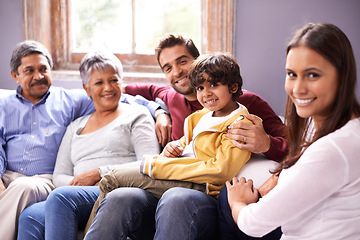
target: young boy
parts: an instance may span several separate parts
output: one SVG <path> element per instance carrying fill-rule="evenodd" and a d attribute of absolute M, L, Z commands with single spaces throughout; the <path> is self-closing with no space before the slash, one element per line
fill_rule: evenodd
<path fill-rule="evenodd" d="M 158 198 L 168 189 L 174 187 L 181 187 L 197 189 L 216 197 L 225 183 L 237 174 L 250 157 L 251 153 L 240 149 L 233 145 L 230 139 L 226 137 L 227 130 L 230 125 L 240 121 L 252 123 L 243 116 L 248 113 L 247 109 L 235 100 L 241 94 L 242 80 L 239 67 L 234 58 L 225 54 L 213 54 L 211 55 L 204 55 L 195 60 L 189 70 L 189 79 L 197 94 L 197 99 L 205 108 L 192 114 L 185 120 L 184 127 L 185 136 L 178 141 L 170 142 L 164 149 L 161 155 L 152 156 L 148 155 L 143 156 L 139 175 L 139 168 L 116 169 L 105 175 L 100 183 L 100 195 L 93 209 L 93 215 L 98 205 L 108 192 L 120 187 L 137 187 L 148 191 Z M 102 209 L 106 208 L 106 203 L 103 203 Z"/>
<path fill-rule="evenodd" d="M 239 67 L 235 60 L 228 55 L 222 54 L 215 54 L 211 55 L 204 55 L 195 60 L 188 72 L 192 87 L 196 90 L 198 102 L 205 108 L 192 114 L 185 120 L 184 127 L 185 136 L 178 141 L 170 142 L 165 148 L 160 156 L 144 156 L 142 162 L 140 171 L 154 179 L 173 180 L 179 180 L 192 182 L 207 185 L 207 193 L 211 195 L 217 196 L 220 186 L 223 186 L 225 179 L 232 175 L 236 175 L 249 158 L 251 153 L 236 148 L 226 136 L 227 127 L 236 121 L 248 121 L 243 117 L 247 112 L 246 108 L 234 100 L 241 94 L 242 80 L 240 73 Z"/>

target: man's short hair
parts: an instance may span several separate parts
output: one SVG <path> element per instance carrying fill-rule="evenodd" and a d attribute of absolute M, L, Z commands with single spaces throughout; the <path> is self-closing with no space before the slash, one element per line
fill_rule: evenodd
<path fill-rule="evenodd" d="M 11 70 L 17 74 L 19 74 L 18 72 L 18 68 L 21 64 L 21 60 L 22 58 L 32 54 L 41 54 L 46 57 L 51 69 L 53 67 L 53 63 L 52 58 L 49 52 L 45 46 L 39 42 L 31 40 L 27 40 L 17 44 L 13 50 L 12 57 L 11 56 L 10 64 Z"/>
<path fill-rule="evenodd" d="M 200 54 L 198 50 L 193 41 L 189 38 L 184 38 L 183 36 L 179 35 L 168 34 L 163 37 L 160 41 L 158 45 L 155 49 L 155 54 L 159 65 L 161 66 L 159 61 L 160 55 L 163 49 L 168 48 L 179 45 L 182 45 L 186 47 L 191 56 L 193 56 L 195 60 Z"/>

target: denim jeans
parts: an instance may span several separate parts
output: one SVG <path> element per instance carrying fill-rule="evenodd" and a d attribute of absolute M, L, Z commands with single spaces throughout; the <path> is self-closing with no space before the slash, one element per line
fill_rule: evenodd
<path fill-rule="evenodd" d="M 112 239 L 117 239 L 124 240 L 128 237 L 134 240 L 139 239 L 143 240 L 152 239 L 155 231 L 155 211 L 158 200 L 150 193 L 145 190 L 138 188 L 121 187 L 114 190 L 107 194 L 100 204 L 97 210 L 96 215 L 85 237 L 86 240 L 92 239 L 96 240 L 103 239 L 111 240 Z"/>
<path fill-rule="evenodd" d="M 217 220 L 216 199 L 196 190 L 175 187 L 170 189 L 165 192 L 159 201 L 151 194 L 144 190 L 136 188 L 119 188 L 109 193 L 100 204 L 93 222 L 84 240 L 113 239 L 118 239 L 125 240 L 128 236 L 132 239 L 154 239 L 158 240 L 167 239 L 177 240 L 196 239 L 218 239 L 217 234 Z"/>
<path fill-rule="evenodd" d="M 226 240 L 253 240 L 257 239 L 266 240 L 279 240 L 282 234 L 280 227 L 266 235 L 261 238 L 252 237 L 247 235 L 240 230 L 237 225 L 233 219 L 230 207 L 228 203 L 227 192 L 226 186 L 221 191 L 219 195 L 217 203 L 218 205 L 219 223 L 221 239 Z"/>
<path fill-rule="evenodd" d="M 154 239 L 159 240 L 171 239 L 174 240 L 188 240 L 192 239 L 203 240 L 218 240 L 218 229 L 217 212 L 216 199 L 202 192 L 193 189 L 177 188 L 172 188 L 165 192 L 158 204 L 156 214 L 156 231 Z"/>
<path fill-rule="evenodd" d="M 77 238 L 78 229 L 84 229 L 93 206 L 99 194 L 99 188 L 96 186 L 67 186 L 58 188 L 51 192 L 46 201 L 34 204 L 24 210 L 20 216 L 19 223 L 19 227 L 18 240 L 27 239 L 25 240 L 38 239 L 36 240 L 44 239 L 61 240 L 65 239 L 70 240 L 76 240 Z"/>
<path fill-rule="evenodd" d="M 129 187 L 140 188 L 150 193 L 158 199 L 169 189 L 174 187 L 178 187 L 194 189 L 204 192 L 206 191 L 206 185 L 183 181 L 169 180 L 162 180 L 154 179 L 146 175 L 139 173 L 139 167 L 132 167 L 128 168 L 122 168 L 114 169 L 107 173 L 101 180 L 99 186 L 100 192 L 99 197 L 95 203 L 93 208 L 89 220 L 90 224 L 94 219 L 98 208 L 101 202 L 105 197 L 108 193 L 119 188 Z"/>

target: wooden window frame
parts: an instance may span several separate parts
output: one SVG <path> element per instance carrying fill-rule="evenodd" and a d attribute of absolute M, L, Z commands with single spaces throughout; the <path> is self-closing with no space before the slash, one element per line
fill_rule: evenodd
<path fill-rule="evenodd" d="M 69 23 L 70 9 L 69 5 L 71 0 L 23 0 L 24 39 L 32 39 L 43 43 L 49 50 L 52 55 L 54 63 L 54 70 L 77 70 L 80 62 L 85 53 L 71 53 L 70 45 L 71 33 L 71 24 Z M 235 19 L 235 8 L 236 0 L 202 0 L 202 15 L 201 46 L 202 52 L 228 52 L 234 55 Z M 124 66 L 124 72 L 139 72 L 160 73 L 161 71 L 155 58 L 154 54 L 117 54 Z"/>

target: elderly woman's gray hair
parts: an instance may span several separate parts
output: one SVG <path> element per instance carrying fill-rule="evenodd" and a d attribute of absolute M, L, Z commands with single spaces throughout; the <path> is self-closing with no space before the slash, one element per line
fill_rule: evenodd
<path fill-rule="evenodd" d="M 32 54 L 41 54 L 45 56 L 46 57 L 50 67 L 51 68 L 53 67 L 53 63 L 52 58 L 49 52 L 44 45 L 39 42 L 31 40 L 27 40 L 19 43 L 14 47 L 10 63 L 11 70 L 17 74 L 19 74 L 18 72 L 18 68 L 21 64 L 21 58 L 25 57 Z"/>
<path fill-rule="evenodd" d="M 101 52 L 91 52 L 86 55 L 82 60 L 79 67 L 80 75 L 82 82 L 85 86 L 88 86 L 88 82 L 91 74 L 93 70 L 102 71 L 103 71 L 109 68 L 113 70 L 118 74 L 121 79 L 123 78 L 123 67 L 121 62 L 115 55 L 111 53 Z"/>

